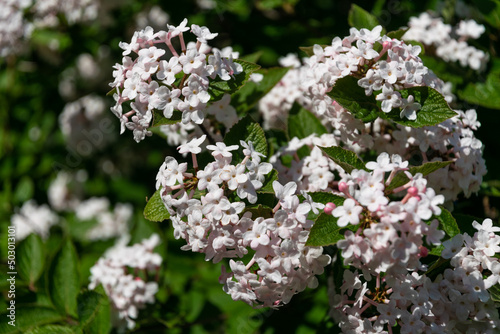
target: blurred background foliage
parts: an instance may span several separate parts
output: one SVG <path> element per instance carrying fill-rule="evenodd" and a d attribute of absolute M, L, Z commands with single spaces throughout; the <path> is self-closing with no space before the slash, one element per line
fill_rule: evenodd
<path fill-rule="evenodd" d="M 333 325 L 328 316 L 327 274 L 320 277 L 320 287 L 314 291 L 309 289 L 293 298 L 291 303 L 278 310 L 256 310 L 241 302 L 234 302 L 223 291 L 217 279 L 220 274 L 220 266 L 205 262 L 202 255 L 180 251 L 183 242 L 174 239 L 168 222 L 154 223 L 144 220 L 142 213 L 147 197 L 153 195 L 156 174 L 166 155 L 177 154 L 160 136 L 154 136 L 137 144 L 129 133 L 119 136 L 119 121 L 109 112 L 108 145 L 93 148 L 90 155 L 82 155 L 67 145 L 59 126 L 58 118 L 66 103 L 91 93 L 104 98 L 112 80 L 112 65 L 122 59 L 119 41 L 128 42 L 137 27 L 137 16 L 158 5 L 169 15 L 168 23 L 177 25 L 186 17 L 190 23 L 206 26 L 220 35 L 211 44 L 219 48 L 230 45 L 243 56 L 260 52 L 259 64 L 265 67 L 278 66 L 278 58 L 293 52 L 302 55 L 298 47 L 330 43 L 333 37 L 347 35 L 349 30 L 347 18 L 351 5 L 355 4 L 374 14 L 388 32 L 406 25 L 410 18 L 428 10 L 443 16 L 445 22 L 453 25 L 460 20 L 458 1 L 436 1 L 385 0 L 369 1 L 291 0 L 247 0 L 151 1 L 128 0 L 102 2 L 99 19 L 91 23 L 70 25 L 62 19 L 58 27 L 34 31 L 21 54 L 0 58 L 0 217 L 2 269 L 0 273 L 0 290 L 6 290 L 5 269 L 6 231 L 11 217 L 26 200 L 34 199 L 40 204 L 48 202 L 47 189 L 60 170 L 80 172 L 86 197 L 101 196 L 109 198 L 112 203 L 131 203 L 135 210 L 132 229 L 132 242 L 138 241 L 154 232 L 160 233 L 165 243 L 156 250 L 165 258 L 160 275 L 160 292 L 156 295 L 157 303 L 142 311 L 135 332 L 162 333 L 314 333 L 330 331 Z M 485 178 L 481 192 L 456 208 L 456 212 L 473 216 L 498 218 L 500 203 L 500 157 L 498 153 L 499 105 L 491 100 L 471 97 L 467 92 L 467 85 L 479 85 L 498 101 L 500 61 L 498 53 L 500 49 L 500 0 L 471 0 L 464 3 L 472 8 L 471 18 L 486 26 L 486 33 L 473 45 L 491 54 L 486 72 L 479 73 L 432 57 L 432 52 L 423 56 L 424 63 L 446 81 L 452 81 L 463 109 L 476 108 L 481 126 L 476 135 L 485 145 L 484 155 L 489 172 Z M 53 228 L 49 239 L 45 241 L 48 259 L 53 257 L 63 237 L 69 235 L 75 243 L 79 258 L 81 287 L 88 286 L 89 269 L 114 241 L 90 242 L 78 238 L 86 228 L 68 214 L 61 227 Z M 100 71 L 91 79 L 76 75 L 72 77 L 72 93 L 61 96 L 67 84 L 65 77 L 74 70 L 81 54 L 91 55 L 98 62 Z M 26 282 L 18 281 L 17 304 L 47 305 L 42 278 L 35 289 L 29 290 Z M 2 293 L 0 309 L 4 309 L 7 301 Z M 109 107 L 113 101 L 108 95 L 105 100 Z"/>

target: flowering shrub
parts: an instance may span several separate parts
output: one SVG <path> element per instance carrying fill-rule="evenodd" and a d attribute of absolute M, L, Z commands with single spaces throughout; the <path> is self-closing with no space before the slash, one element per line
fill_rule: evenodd
<path fill-rule="evenodd" d="M 494 18 L 482 13 L 485 26 L 469 18 L 475 13 L 459 2 L 455 27 L 443 8 L 443 18 L 428 12 L 409 18 L 408 26 L 390 32 L 379 23 L 378 18 L 353 4 L 347 17 L 351 28 L 346 36 L 330 36 L 279 59 L 280 67 L 260 67 L 268 62 L 264 52 L 249 54 L 224 32 L 211 32 L 213 25 L 199 17 L 179 19 L 156 3 L 134 9 L 92 1 L 7 3 L 7 23 L 0 24 L 0 54 L 8 56 L 5 86 L 16 71 L 37 73 L 37 62 L 16 60 L 39 53 L 61 68 L 52 86 L 62 98 L 59 115 L 45 118 L 49 124 L 58 124 L 60 130 L 53 137 L 40 121 L 17 138 L 28 138 L 35 150 L 58 143 L 65 148 L 64 154 L 46 159 L 1 165 L 0 172 L 35 169 L 34 176 L 21 176 L 17 181 L 7 244 L 16 246 L 16 260 L 6 265 L 21 283 L 19 310 L 4 314 L 11 322 L 0 325 L 0 332 L 75 332 L 94 333 L 165 331 L 249 332 L 268 331 L 273 314 L 286 314 L 289 324 L 278 320 L 279 331 L 298 330 L 299 322 L 310 323 L 311 332 L 362 333 L 496 333 L 499 327 L 500 279 L 500 228 L 493 219 L 465 215 L 480 212 L 476 196 L 480 192 L 485 217 L 496 217 L 489 200 L 500 192 L 487 178 L 484 141 L 481 108 L 498 109 L 495 47 L 484 48 L 483 40 L 490 37 Z M 68 29 L 82 38 L 103 27 L 120 28 L 127 21 L 129 36 L 78 44 L 61 38 Z M 268 16 L 294 13 L 292 4 L 287 3 L 279 10 L 263 0 L 257 8 Z M 217 1 L 196 1 L 203 13 L 223 9 Z M 29 50 L 44 33 L 54 37 L 40 50 Z M 64 50 L 78 50 L 78 55 L 68 60 Z M 13 305 L 12 286 L 3 305 Z M 44 160 L 58 172 L 43 172 Z M 243 8 L 224 8 L 244 17 Z M 16 109 L 19 120 L 30 112 Z M 11 182 L 5 182 L 6 195 L 10 195 Z M 107 19 L 115 16 L 118 23 L 116 27 Z M 44 98 L 36 89 L 26 91 Z M 250 323 L 259 316 L 258 326 Z M 125 133 L 130 130 L 135 143 Z M 18 144 L 25 151 L 30 145 Z"/>

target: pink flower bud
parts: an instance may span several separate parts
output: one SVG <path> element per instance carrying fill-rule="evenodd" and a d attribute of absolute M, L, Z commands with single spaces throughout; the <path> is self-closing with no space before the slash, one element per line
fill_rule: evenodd
<path fill-rule="evenodd" d="M 412 197 L 413 195 L 413 197 L 418 195 L 418 189 L 415 187 L 411 187 L 410 188 L 409 187 L 407 191 Z"/>
<path fill-rule="evenodd" d="M 387 50 L 392 47 L 392 41 L 384 41 L 382 45 L 384 50 Z"/>
<path fill-rule="evenodd" d="M 427 248 L 423 246 L 420 246 L 419 249 L 420 250 L 419 255 L 421 257 L 425 257 L 427 256 L 429 252 Z"/>
<path fill-rule="evenodd" d="M 344 193 L 348 191 L 348 187 L 346 183 L 344 182 L 339 182 L 338 186 L 339 190 L 339 191 Z"/>
<path fill-rule="evenodd" d="M 325 214 L 330 215 L 332 214 L 332 212 L 336 207 L 335 203 L 329 202 L 325 205 L 324 212 Z"/>

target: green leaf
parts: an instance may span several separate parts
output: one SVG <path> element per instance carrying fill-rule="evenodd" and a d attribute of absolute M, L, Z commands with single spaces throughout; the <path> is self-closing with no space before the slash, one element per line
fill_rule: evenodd
<path fill-rule="evenodd" d="M 172 116 L 170 119 L 165 117 L 164 118 L 163 112 L 162 112 L 158 110 L 154 110 L 153 113 L 153 119 L 152 124 L 150 128 L 153 128 L 158 127 L 162 125 L 168 125 L 175 124 L 181 122 L 182 118 L 182 112 L 175 110 L 174 111 Z"/>
<path fill-rule="evenodd" d="M 344 169 L 346 173 L 350 173 L 353 169 L 363 170 L 367 170 L 363 161 L 353 152 L 336 146 L 328 147 L 321 147 L 317 146 L 325 153 L 337 164 Z"/>
<path fill-rule="evenodd" d="M 14 198 L 15 202 L 17 202 L 21 203 L 26 201 L 33 197 L 34 191 L 34 183 L 30 176 L 24 175 L 20 180 L 18 184 L 14 193 Z"/>
<path fill-rule="evenodd" d="M 256 151 L 263 154 L 263 155 L 267 156 L 268 152 L 267 146 L 267 142 L 264 131 L 258 123 L 254 122 L 252 118 L 248 115 L 247 115 L 235 124 L 231 128 L 226 134 L 224 138 L 224 143 L 229 146 L 230 145 L 236 145 L 240 146 L 240 149 L 232 151 L 233 155 L 233 161 L 241 161 L 242 153 L 241 154 L 242 149 L 240 145 L 240 140 L 247 142 L 251 141 Z"/>
<path fill-rule="evenodd" d="M 77 296 L 80 289 L 79 282 L 78 261 L 77 254 L 73 245 L 69 239 L 63 240 L 61 248 L 53 260 L 49 274 L 49 290 L 52 301 L 56 308 L 61 314 L 76 317 L 77 315 Z"/>
<path fill-rule="evenodd" d="M 487 22 L 493 27 L 500 30 L 500 1 L 496 0 L 473 0 L 474 7 L 478 9 L 483 15 L 483 19 Z"/>
<path fill-rule="evenodd" d="M 422 86 L 424 87 L 413 87 L 399 91 L 402 97 L 406 98 L 410 95 L 414 96 L 414 101 L 421 105 L 421 109 L 417 111 L 417 116 L 416 120 L 402 119 L 400 116 L 401 108 L 395 108 L 389 113 L 384 113 L 379 116 L 393 121 L 402 125 L 417 128 L 436 125 L 458 114 L 450 108 L 448 104 L 440 93 L 431 87 Z"/>
<path fill-rule="evenodd" d="M 256 72 L 262 74 L 263 78 L 260 82 L 256 83 L 252 81 L 247 82 L 243 87 L 231 96 L 231 103 L 235 108 L 238 114 L 242 114 L 248 111 L 279 82 L 288 71 L 289 68 L 278 67 L 278 68 L 263 69 Z"/>
<path fill-rule="evenodd" d="M 226 93 L 231 95 L 241 88 L 248 80 L 251 74 L 260 68 L 260 66 L 256 64 L 244 61 L 239 59 L 235 59 L 234 62 L 242 65 L 243 71 L 240 73 L 234 76 L 234 78 L 227 81 L 223 80 L 218 77 L 215 79 L 210 81 L 208 91 L 211 97 L 210 102 L 214 102 L 220 100 Z"/>
<path fill-rule="evenodd" d="M 266 175 L 263 183 L 263 187 L 258 190 L 257 189 L 257 193 L 269 193 L 274 194 L 274 189 L 272 184 L 273 182 L 278 180 L 278 174 L 277 170 L 273 169 L 272 168 L 271 172 Z"/>
<path fill-rule="evenodd" d="M 66 326 L 58 325 L 45 325 L 45 326 L 34 328 L 24 333 L 27 334 L 74 334 L 76 333 L 74 328 Z"/>
<path fill-rule="evenodd" d="M 170 218 L 170 215 L 165 206 L 161 198 L 161 188 L 156 190 L 152 197 L 150 198 L 145 207 L 144 212 L 144 218 L 150 221 L 157 222 L 161 222 L 165 220 Z"/>
<path fill-rule="evenodd" d="M 25 280 L 29 282 L 30 286 L 33 286 L 43 272 L 45 264 L 45 251 L 43 242 L 38 234 L 32 233 L 20 243 L 17 249 L 17 258 L 18 266 L 17 268 L 21 277 Z"/>
<path fill-rule="evenodd" d="M 434 218 L 436 218 L 440 222 L 441 228 L 448 236 L 453 237 L 461 232 L 458 226 L 457 222 L 451 213 L 443 207 L 441 205 L 440 207 L 442 211 L 440 215 Z"/>
<path fill-rule="evenodd" d="M 326 204 L 330 202 L 334 203 L 337 207 L 343 205 L 345 198 L 337 195 L 335 195 L 330 192 L 310 192 L 309 195 L 314 202 L 319 203 Z M 318 214 L 316 214 L 312 211 L 309 212 L 308 217 L 309 220 L 316 220 L 316 218 L 324 211 L 320 210 L 319 210 Z M 305 199 L 302 195 L 298 195 L 301 202 Z"/>
<path fill-rule="evenodd" d="M 309 111 L 302 107 L 297 103 L 295 102 L 291 109 L 289 113 L 288 122 L 288 134 L 289 138 L 297 137 L 301 139 L 313 134 L 321 135 L 322 134 L 327 133 L 327 129 L 325 127 L 317 117 Z"/>
<path fill-rule="evenodd" d="M 425 275 L 432 279 L 434 279 L 438 274 L 442 272 L 447 268 L 449 268 L 450 263 L 450 259 L 445 259 L 441 257 L 439 257 L 433 264 L 429 266 L 428 270 L 426 271 Z"/>
<path fill-rule="evenodd" d="M 252 219 L 254 219 L 254 220 L 258 217 L 262 217 L 266 219 L 268 218 L 272 218 L 274 216 L 272 208 L 263 206 L 264 205 L 259 204 L 259 205 L 252 207 L 246 207 L 243 212 L 243 213 L 247 212 L 251 212 L 252 214 Z"/>
<path fill-rule="evenodd" d="M 472 104 L 476 104 L 487 108 L 494 109 L 500 109 L 500 70 L 496 70 L 489 73 L 484 83 L 469 83 L 463 91 L 459 91 L 460 98 Z"/>
<path fill-rule="evenodd" d="M 0 323 L 0 333 L 7 334 L 25 332 L 31 328 L 40 326 L 51 323 L 58 322 L 64 320 L 64 317 L 60 315 L 57 311 L 52 308 L 39 306 L 17 306 L 16 309 L 15 322 L 15 326 L 10 326 L 7 322 L 12 320 L 5 312 L 0 315 L 3 319 Z"/>
<path fill-rule="evenodd" d="M 394 30 L 396 31 L 391 31 L 386 34 L 387 36 L 393 39 L 401 40 L 404 35 L 409 29 L 410 28 L 401 28 L 403 29 Z"/>
<path fill-rule="evenodd" d="M 430 249 L 429 253 L 430 255 L 441 256 L 443 249 L 444 251 L 444 246 L 440 245 L 435 247 L 434 247 Z"/>
<path fill-rule="evenodd" d="M 299 49 L 305 53 L 308 57 L 310 57 L 314 55 L 314 46 L 309 46 L 305 47 L 299 47 Z M 324 49 L 326 47 L 330 46 L 328 45 L 319 45 Z"/>
<path fill-rule="evenodd" d="M 347 76 L 337 80 L 334 86 L 328 95 L 332 98 L 344 108 L 353 114 L 356 118 L 360 119 L 364 122 L 369 122 L 375 120 L 382 112 L 376 100 L 374 95 L 366 96 L 364 89 L 358 85 L 358 79 L 351 76 Z"/>
<path fill-rule="evenodd" d="M 350 26 L 358 29 L 365 28 L 370 30 L 372 29 L 380 24 L 377 18 L 373 15 L 357 5 L 353 4 L 350 9 L 348 15 L 348 22 Z"/>
<path fill-rule="evenodd" d="M 333 245 L 337 243 L 337 241 L 344 239 L 344 234 L 340 231 L 347 229 L 355 231 L 360 227 L 356 225 L 348 225 L 347 227 L 341 228 L 337 225 L 338 218 L 324 213 L 321 213 L 317 218 L 314 224 L 311 229 L 308 239 L 305 246 L 324 246 Z"/>
<path fill-rule="evenodd" d="M 239 59 L 243 60 L 247 62 L 253 63 L 257 63 L 258 61 L 261 57 L 263 53 L 262 51 L 257 51 L 257 52 L 247 55 L 240 57 Z"/>
<path fill-rule="evenodd" d="M 495 302 L 500 302 L 500 284 L 498 283 L 489 288 L 488 291 L 490 294 L 490 298 Z"/>
<path fill-rule="evenodd" d="M 357 118 L 365 122 L 373 121 L 378 117 L 391 120 L 399 124 L 416 128 L 426 126 L 436 125 L 456 115 L 456 113 L 450 108 L 442 95 L 434 89 L 429 87 L 415 87 L 404 89 L 399 91 L 402 97 L 406 98 L 411 94 L 416 102 L 420 103 L 421 109 L 417 112 L 417 116 L 416 120 L 401 119 L 401 108 L 394 108 L 390 113 L 386 113 L 381 110 L 379 102 L 377 102 L 374 95 L 366 96 L 363 88 L 359 87 L 357 78 L 347 76 L 336 81 L 335 85 L 328 94 L 331 97 L 344 108 L 350 112 Z"/>
<path fill-rule="evenodd" d="M 427 162 L 422 165 L 409 168 L 409 172 L 413 175 L 420 173 L 425 176 L 437 170 L 445 167 L 453 163 L 453 161 L 436 161 L 432 162 Z M 410 180 L 404 172 L 400 171 L 386 188 L 384 193 L 389 194 L 393 190 L 409 182 Z"/>
<path fill-rule="evenodd" d="M 111 329 L 111 309 L 108 297 L 96 291 L 84 291 L 78 297 L 78 314 L 80 322 L 80 326 L 85 332 L 92 333 L 109 333 Z M 103 291 L 102 286 L 100 291 Z"/>
<path fill-rule="evenodd" d="M 500 180 L 490 180 L 488 181 L 484 181 L 481 185 L 481 192 L 483 193 L 487 196 L 496 197 L 500 197 Z"/>
<path fill-rule="evenodd" d="M 114 88 L 107 92 L 106 95 L 107 96 L 112 96 L 117 92 L 117 88 L 115 86 Z"/>
<path fill-rule="evenodd" d="M 329 203 L 329 202 L 333 203 L 337 206 L 342 206 L 344 202 L 345 198 L 331 193 L 329 192 L 311 192 L 307 194 L 309 194 L 314 202 L 325 204 Z"/>

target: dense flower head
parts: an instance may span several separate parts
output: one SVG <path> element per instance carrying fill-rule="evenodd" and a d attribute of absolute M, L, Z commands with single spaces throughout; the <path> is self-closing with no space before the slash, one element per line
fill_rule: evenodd
<path fill-rule="evenodd" d="M 369 273 L 376 276 L 382 273 L 398 278 L 412 270 L 422 269 L 423 265 L 419 261 L 421 248 L 439 244 L 445 233 L 437 229 L 438 221 L 432 217 L 441 215 L 441 206 L 444 202 L 444 195 L 436 195 L 433 189 L 427 186 L 427 180 L 418 173 L 414 175 L 410 174 L 399 156 L 395 155 L 390 157 L 386 152 L 378 156 L 377 162 L 366 165 L 373 171 L 354 170 L 350 173 L 346 173 L 338 183 L 338 191 L 345 199 L 342 205 L 337 206 L 331 214 L 338 219 L 337 223 L 341 228 L 350 225 L 359 226 L 356 233 L 352 231 L 346 231 L 345 238 L 337 243 L 345 263 L 360 270 L 365 274 Z M 405 173 L 408 179 L 407 183 L 392 190 L 389 185 L 397 173 Z M 389 193 L 406 193 L 401 200 L 390 200 Z M 390 172 L 389 177 L 385 178 L 386 172 Z"/>
<path fill-rule="evenodd" d="M 469 39 L 477 39 L 485 32 L 485 26 L 478 24 L 473 20 L 461 20 L 455 28 L 450 25 L 444 23 L 441 17 L 434 18 L 427 13 L 423 13 L 418 17 L 414 17 L 410 18 L 409 29 L 402 38 L 409 40 L 413 40 L 421 42 L 425 45 L 435 48 L 436 55 L 449 62 L 459 62 L 462 67 L 469 67 L 475 70 L 480 71 L 484 69 L 489 58 L 488 54 L 481 50 L 477 49 L 466 42 Z"/>
<path fill-rule="evenodd" d="M 264 181 L 272 170 L 272 164 L 261 161 L 263 154 L 258 152 L 251 142 L 242 142 L 238 145 L 227 145 L 221 142 L 206 146 L 215 160 L 199 170 L 196 161 L 197 148 L 191 149 L 195 173 L 189 173 L 186 163 L 179 163 L 172 157 L 167 157 L 158 174 L 156 187 L 161 190 L 161 198 L 170 214 L 175 238 L 185 239 L 187 243 L 182 249 L 205 253 L 205 259 L 216 263 L 226 258 L 230 258 L 229 264 L 230 272 L 224 267 L 219 282 L 224 285 L 224 290 L 235 300 L 241 300 L 253 306 L 276 307 L 289 302 L 293 295 L 308 287 L 317 287 L 315 275 L 323 273 L 323 267 L 330 262 L 330 256 L 322 254 L 322 247 L 310 247 L 304 246 L 313 222 L 306 219 L 309 212 L 323 206 L 309 199 L 301 203 L 296 193 L 297 185 L 293 182 L 283 185 L 276 181 L 263 192 Z M 254 207 L 259 195 L 265 193 L 275 193 L 277 204 L 274 208 Z M 233 153 L 241 149 L 244 157 L 240 163 L 233 162 Z M 201 138 L 192 143 L 198 147 L 202 142 Z M 181 151 L 188 146 L 180 145 Z M 233 260 L 233 258 L 242 258 L 245 260 Z"/>
<path fill-rule="evenodd" d="M 210 82 L 217 78 L 224 81 L 231 80 L 234 76 L 242 71 L 241 65 L 233 60 L 232 51 L 228 52 L 209 47 L 207 42 L 218 35 L 209 31 L 207 27 L 200 27 L 193 24 L 189 29 L 186 18 L 179 26 L 168 25 L 168 31 L 161 30 L 156 32 L 150 26 L 135 32 L 130 43 L 120 42 L 120 47 L 124 50 L 122 64 L 115 64 L 113 73 L 114 81 L 109 85 L 117 91 L 114 95 L 116 103 L 111 109 L 120 120 L 122 125 L 122 134 L 126 128 L 134 132 L 134 139 L 138 142 L 151 135 L 149 128 L 154 117 L 154 112 L 158 112 L 168 119 L 175 117 L 174 112 L 181 112 L 182 124 L 203 124 L 211 98 L 208 90 Z M 197 42 L 185 43 L 184 34 L 189 30 L 195 35 Z M 173 45 L 173 39 L 179 39 L 182 52 L 178 52 Z M 230 118 L 228 124 L 233 125 L 236 115 L 232 111 Z M 220 121 L 225 122 L 225 118 Z"/>
<path fill-rule="evenodd" d="M 430 249 L 440 246 L 445 235 L 437 218 L 441 215 L 445 196 L 436 194 L 421 174 L 410 174 L 399 156 L 383 153 L 373 162 L 366 165 L 371 171 L 355 169 L 344 175 L 338 184 L 338 194 L 346 199 L 330 212 L 337 220 L 338 227 L 348 227 L 343 239 L 336 243 L 344 265 L 349 267 L 344 271 L 343 286 L 336 287 L 332 314 L 345 334 L 354 331 L 360 333 L 391 333 L 389 327 L 398 323 L 402 333 L 449 332 L 453 327 L 462 330 L 464 325 L 471 330 L 492 330 L 500 325 L 498 314 L 487 290 L 498 282 L 499 278 L 497 254 L 500 250 L 500 237 L 494 233 L 500 230 L 488 219 L 481 224 L 474 222 L 473 226 L 478 230 L 473 236 L 458 234 L 443 243 L 442 258 L 451 260 L 451 267 L 432 279 L 425 274 L 433 271 L 420 261 L 428 255 Z M 395 188 L 390 186 L 395 174 L 405 172 L 408 182 Z M 404 193 L 402 199 L 395 200 L 389 194 Z"/>
<path fill-rule="evenodd" d="M 441 275 L 432 275 L 430 269 L 425 273 L 409 272 L 399 279 L 385 275 L 377 275 L 375 286 L 366 271 L 344 270 L 343 285 L 337 288 L 338 293 L 334 298 L 335 302 L 331 312 L 345 334 L 354 330 L 358 333 L 391 333 L 390 327 L 397 323 L 401 328 L 401 333 L 447 333 L 451 332 L 472 333 L 496 333 L 500 325 L 499 315 L 488 289 L 498 283 L 500 265 L 498 261 L 498 254 L 500 250 L 500 237 L 496 234 L 500 228 L 493 226 L 491 219 L 485 219 L 482 224 L 474 221 L 473 225 L 477 231 L 473 236 L 458 234 L 443 243 L 444 249 L 441 256 L 445 259 L 450 259 L 450 265 Z"/>
<path fill-rule="evenodd" d="M 306 77 L 302 84 L 304 89 L 312 99 L 312 106 L 318 114 L 335 115 L 335 111 L 330 98 L 325 95 L 335 84 L 338 79 L 348 76 L 356 77 L 359 86 L 365 89 L 365 93 L 368 97 L 376 92 L 376 100 L 381 101 L 382 111 L 388 113 L 394 108 L 401 108 L 401 117 L 414 121 L 421 106 L 413 100 L 414 96 L 403 97 L 398 90 L 418 86 L 429 86 L 440 90 L 442 83 L 422 62 L 418 56 L 421 51 L 421 48 L 387 36 L 381 36 L 382 26 L 377 26 L 372 30 L 351 28 L 350 35 L 342 39 L 338 37 L 333 39 L 331 45 L 324 47 L 315 44 L 312 56 L 305 60 L 306 72 Z M 377 46 L 382 46 L 381 50 L 377 51 Z"/>
<path fill-rule="evenodd" d="M 121 327 L 125 325 L 131 330 L 135 325 L 134 319 L 137 319 L 139 310 L 145 307 L 146 303 L 155 303 L 155 295 L 158 290 L 158 284 L 154 281 L 148 281 L 148 277 L 157 273 L 162 262 L 162 257 L 158 254 L 153 252 L 154 248 L 160 243 L 159 235 L 153 234 L 149 239 L 145 239 L 141 242 L 128 247 L 123 244 L 118 244 L 105 253 L 90 270 L 91 274 L 90 279 L 89 289 L 94 289 L 101 284 L 112 303 L 113 310 L 118 319 L 117 325 Z M 145 278 L 138 275 L 139 269 L 147 274 Z"/>
<path fill-rule="evenodd" d="M 312 136 L 300 139 L 294 138 L 270 160 L 279 171 L 281 181 L 298 180 L 299 188 L 309 191 L 329 190 L 337 172 L 342 173 L 341 168 L 331 161 L 327 163 L 315 145 L 327 147 L 340 146 L 359 153 L 375 150 L 379 154 L 385 152 L 399 155 L 413 165 L 437 161 L 451 161 L 450 165 L 426 177 L 432 187 L 445 196 L 447 207 L 462 193 L 467 197 L 478 191 L 483 177 L 486 173 L 485 161 L 482 157 L 482 142 L 475 137 L 474 131 L 480 126 L 475 110 L 455 110 L 457 115 L 437 125 L 414 128 L 391 122 L 380 118 L 366 123 L 356 118 L 328 95 L 337 80 L 348 75 L 355 77 L 367 95 L 375 94 L 377 100 L 381 101 L 382 108 L 389 112 L 394 107 L 401 107 L 401 117 L 413 119 L 418 113 L 419 107 L 410 94 L 404 102 L 397 89 L 418 86 L 429 86 L 440 92 L 448 102 L 453 102 L 453 96 L 449 94 L 450 85 L 445 84 L 426 68 L 418 56 L 419 48 L 381 35 L 379 29 L 359 31 L 353 28 L 350 35 L 342 39 L 336 37 L 328 47 L 315 46 L 313 55 L 302 60 L 303 66 L 296 57 L 290 56 L 283 60 L 284 64 L 294 66 L 260 103 L 259 107 L 267 126 L 282 127 L 276 120 L 285 118 L 294 102 L 311 111 L 319 118 L 329 134 L 316 138 Z M 376 50 L 373 40 L 382 48 L 376 57 L 356 56 L 364 49 Z M 349 58 L 355 64 L 362 65 L 363 70 L 355 69 L 341 71 L 341 64 Z M 298 158 L 295 153 L 303 146 L 308 146 L 311 150 L 310 156 Z M 290 165 L 283 165 L 281 161 L 284 154 L 295 157 Z M 311 163 L 322 168 L 309 168 Z"/>

